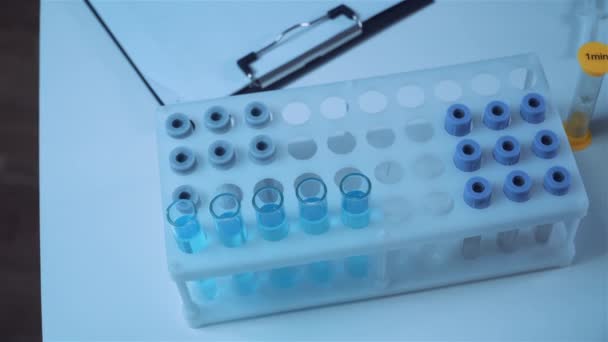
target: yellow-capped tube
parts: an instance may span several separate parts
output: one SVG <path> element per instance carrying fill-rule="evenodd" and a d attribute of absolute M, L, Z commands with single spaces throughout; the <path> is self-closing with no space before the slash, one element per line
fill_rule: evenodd
<path fill-rule="evenodd" d="M 605 73 L 608 72 L 608 46 L 599 42 L 589 42 L 581 47 L 578 52 L 577 58 L 582 70 L 578 79 L 573 100 L 568 117 L 565 123 L 565 129 L 571 145 L 574 150 L 581 150 L 587 147 L 591 142 L 590 122 L 593 115 Z"/>

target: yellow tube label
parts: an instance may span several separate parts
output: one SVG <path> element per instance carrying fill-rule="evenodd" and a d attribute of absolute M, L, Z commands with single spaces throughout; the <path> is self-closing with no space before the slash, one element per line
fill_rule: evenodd
<path fill-rule="evenodd" d="M 584 72 L 591 76 L 598 77 L 602 76 L 608 72 L 608 45 L 598 42 L 589 42 L 580 47 L 577 56 L 579 63 Z"/>

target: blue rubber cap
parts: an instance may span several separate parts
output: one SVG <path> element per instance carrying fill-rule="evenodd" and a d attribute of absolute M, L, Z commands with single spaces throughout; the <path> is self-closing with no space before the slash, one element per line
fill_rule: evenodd
<path fill-rule="evenodd" d="M 533 183 L 531 179 L 528 174 L 520 170 L 516 170 L 511 172 L 506 176 L 503 187 L 503 191 L 507 198 L 513 201 L 518 202 L 523 202 L 527 201 L 530 197 L 530 192 L 532 188 Z"/>
<path fill-rule="evenodd" d="M 469 108 L 462 104 L 452 104 L 447 110 L 445 118 L 445 130 L 450 134 L 456 136 L 463 136 L 468 134 L 471 130 L 472 115 Z"/>
<path fill-rule="evenodd" d="M 567 194 L 571 183 L 571 177 L 569 172 L 565 168 L 558 166 L 556 166 L 549 169 L 545 174 L 543 183 L 545 190 L 554 195 L 561 196 Z"/>
<path fill-rule="evenodd" d="M 184 138 L 188 136 L 192 133 L 193 129 L 193 125 L 189 119 L 185 114 L 181 113 L 175 113 L 170 115 L 167 119 L 165 123 L 166 131 L 168 135 L 174 138 Z"/>
<path fill-rule="evenodd" d="M 230 142 L 223 140 L 217 140 L 210 145 L 208 149 L 208 156 L 210 162 L 213 166 L 223 168 L 228 168 L 233 165 L 235 159 L 235 150 L 233 146 Z"/>
<path fill-rule="evenodd" d="M 521 147 L 517 139 L 511 136 L 503 136 L 498 139 L 493 150 L 493 156 L 495 160 L 501 164 L 506 165 L 511 165 L 516 164 L 519 160 L 521 152 Z"/>
<path fill-rule="evenodd" d="M 230 114 L 223 107 L 215 106 L 210 108 L 205 112 L 204 117 L 205 126 L 209 129 L 215 132 L 222 132 L 227 131 L 230 127 Z"/>
<path fill-rule="evenodd" d="M 473 177 L 467 181 L 465 187 L 463 196 L 465 201 L 469 206 L 473 208 L 480 209 L 486 208 L 491 204 L 492 187 L 488 180 L 484 178 L 480 177 Z"/>
<path fill-rule="evenodd" d="M 541 95 L 536 93 L 530 93 L 523 97 L 520 107 L 520 113 L 523 119 L 528 122 L 534 124 L 543 122 L 545 118 L 546 106 L 545 98 Z"/>
<path fill-rule="evenodd" d="M 485 126 L 493 130 L 501 130 L 507 128 L 510 122 L 511 115 L 509 106 L 505 103 L 500 101 L 491 101 L 485 108 L 482 120 Z"/>
<path fill-rule="evenodd" d="M 253 102 L 248 104 L 245 108 L 245 120 L 247 124 L 253 127 L 261 127 L 267 124 L 271 120 L 271 115 L 270 111 L 266 105 L 260 102 Z"/>
<path fill-rule="evenodd" d="M 170 166 L 174 171 L 184 173 L 193 170 L 196 164 L 196 158 L 192 150 L 186 147 L 177 147 L 171 151 L 169 158 Z"/>
<path fill-rule="evenodd" d="M 249 155 L 254 162 L 263 163 L 269 163 L 274 159 L 276 148 L 273 141 L 269 136 L 265 135 L 258 135 L 253 138 L 250 143 L 249 148 Z"/>
<path fill-rule="evenodd" d="M 555 157 L 558 154 L 560 146 L 560 141 L 556 134 L 549 130 L 541 130 L 535 135 L 532 146 L 532 149 L 535 155 L 541 158 L 548 159 Z"/>
<path fill-rule="evenodd" d="M 480 145 L 476 142 L 470 139 L 463 139 L 457 146 L 454 155 L 453 160 L 456 167 L 462 171 L 471 172 L 479 169 L 481 165 L 481 161 L 482 151 Z"/>

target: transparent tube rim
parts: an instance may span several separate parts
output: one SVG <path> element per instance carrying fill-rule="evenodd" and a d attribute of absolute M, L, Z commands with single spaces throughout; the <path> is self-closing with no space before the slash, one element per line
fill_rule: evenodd
<path fill-rule="evenodd" d="M 175 205 L 176 207 L 177 203 L 184 202 L 188 203 L 189 202 L 193 209 L 193 213 L 191 214 L 185 214 L 179 217 L 185 217 L 183 216 L 194 218 L 196 218 L 197 214 L 197 209 L 195 204 L 192 200 L 188 199 L 177 199 L 174 201 L 167 207 L 166 212 L 166 217 L 168 221 L 172 226 L 177 227 L 183 226 L 183 223 L 182 225 L 178 225 L 171 217 L 171 210 Z"/>
<path fill-rule="evenodd" d="M 339 186 L 340 190 L 340 191 L 344 196 L 348 196 L 348 194 L 344 192 L 344 183 L 347 178 L 352 177 L 358 176 L 363 178 L 367 184 L 368 185 L 367 190 L 365 193 L 365 197 L 366 197 L 370 194 L 372 187 L 372 185 L 370 179 L 365 175 L 359 172 L 353 172 L 344 176 L 340 182 Z"/>
<path fill-rule="evenodd" d="M 226 219 L 233 218 L 240 214 L 241 206 L 239 199 L 235 194 L 227 192 L 225 192 L 215 196 L 210 203 L 209 208 L 209 210 L 212 216 L 216 219 Z M 217 216 L 217 215 L 213 209 L 214 203 L 219 199 L 223 197 L 231 197 L 236 203 L 236 207 L 233 212 L 230 216 L 222 217 Z"/>
<path fill-rule="evenodd" d="M 259 188 L 257 191 L 256 190 L 252 198 L 252 204 L 257 212 L 261 211 L 261 208 L 257 205 L 255 200 L 259 193 L 265 190 L 272 190 L 277 192 L 279 196 L 279 200 L 278 207 L 280 208 L 283 206 L 284 198 L 282 191 L 276 187 L 270 185 Z"/>
<path fill-rule="evenodd" d="M 324 181 L 318 177 L 307 177 L 299 182 L 296 186 L 296 196 L 299 201 L 300 202 L 304 202 L 304 200 L 300 195 L 299 191 L 298 191 L 300 187 L 304 182 L 311 181 L 315 181 L 319 182 L 322 186 L 323 192 L 323 194 L 319 200 L 318 198 L 318 202 L 320 202 L 326 199 L 327 193 L 327 187 Z"/>

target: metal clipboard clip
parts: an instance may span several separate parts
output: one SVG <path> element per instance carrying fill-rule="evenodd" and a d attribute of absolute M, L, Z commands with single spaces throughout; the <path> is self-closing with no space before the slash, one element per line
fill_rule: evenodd
<path fill-rule="evenodd" d="M 328 11 L 326 14 L 311 21 L 303 22 L 294 25 L 281 32 L 272 42 L 258 50 L 250 53 L 237 60 L 237 64 L 240 68 L 250 80 L 250 87 L 263 88 L 272 83 L 279 80 L 304 66 L 319 57 L 337 48 L 361 34 L 363 31 L 363 24 L 355 11 L 349 7 L 342 4 Z M 342 15 L 353 21 L 353 25 L 291 60 L 261 76 L 257 77 L 255 71 L 252 65 L 253 63 L 288 39 L 292 35 L 303 30 L 307 30 L 328 20 L 332 20 Z"/>

